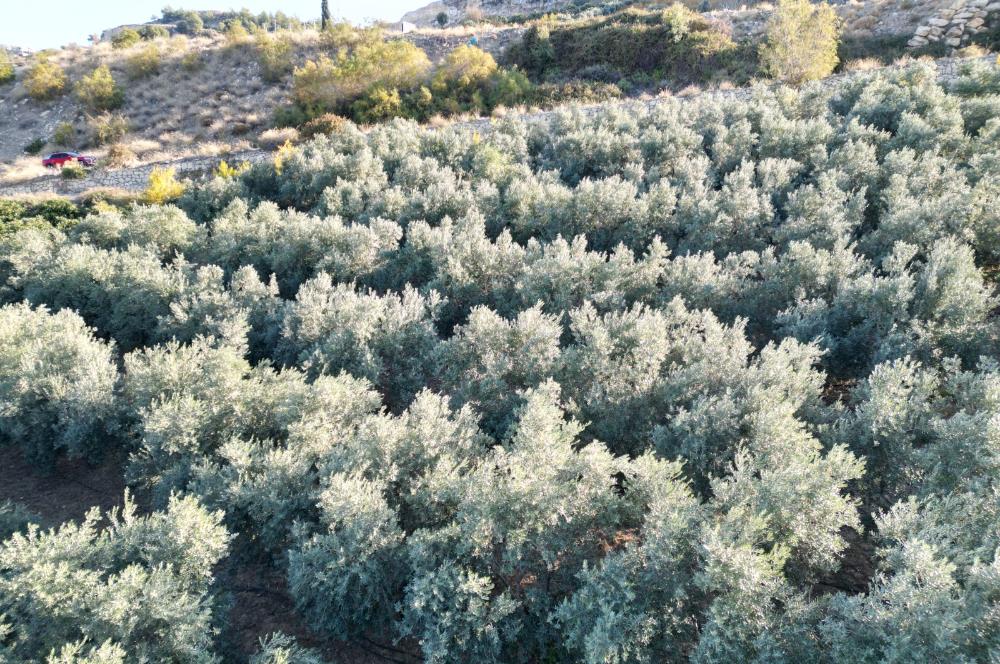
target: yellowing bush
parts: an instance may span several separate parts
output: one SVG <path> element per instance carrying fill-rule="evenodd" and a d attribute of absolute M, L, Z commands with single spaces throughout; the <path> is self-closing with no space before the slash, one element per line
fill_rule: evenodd
<path fill-rule="evenodd" d="M 136 160 L 136 156 L 133 150 L 126 145 L 119 143 L 115 143 L 109 147 L 103 163 L 114 168 L 122 168 L 133 164 Z"/>
<path fill-rule="evenodd" d="M 225 179 L 232 179 L 246 172 L 251 168 L 251 164 L 245 161 L 240 163 L 235 166 L 230 166 L 226 160 L 221 160 L 214 172 L 214 176 Z"/>
<path fill-rule="evenodd" d="M 67 84 L 67 77 L 61 66 L 45 57 L 40 57 L 29 69 L 25 75 L 24 84 L 29 95 L 34 99 L 40 101 L 53 99 L 63 93 Z"/>
<path fill-rule="evenodd" d="M 462 45 L 450 52 L 438 68 L 434 77 L 434 88 L 445 88 L 451 85 L 462 87 L 467 87 L 486 80 L 496 72 L 497 64 L 490 54 L 472 45 Z"/>
<path fill-rule="evenodd" d="M 273 161 L 275 173 L 281 176 L 285 162 L 294 154 L 295 150 L 294 146 L 290 140 L 284 143 L 276 152 Z"/>
<path fill-rule="evenodd" d="M 310 61 L 294 71 L 293 78 L 295 100 L 306 108 L 331 110 L 373 88 L 397 89 L 414 87 L 426 77 L 431 67 L 430 60 L 424 52 L 410 42 L 399 40 L 360 43 L 351 53 L 341 51 L 334 60 L 324 55 L 316 61 Z"/>
<path fill-rule="evenodd" d="M 176 179 L 176 168 L 158 168 L 153 169 L 149 177 L 148 185 L 141 197 L 142 202 L 148 204 L 164 204 L 180 197 L 185 191 L 185 185 Z"/>
<path fill-rule="evenodd" d="M 257 38 L 257 54 L 262 76 L 266 81 L 275 82 L 280 80 L 293 70 L 293 63 L 292 58 L 293 44 L 289 35 L 285 34 L 278 37 L 273 37 L 267 33 L 263 32 Z"/>
<path fill-rule="evenodd" d="M 766 40 L 760 50 L 761 62 L 765 72 L 774 78 L 793 85 L 822 78 L 832 73 L 838 62 L 839 20 L 832 7 L 825 3 L 813 4 L 807 0 L 780 0 L 768 27 Z"/>
<path fill-rule="evenodd" d="M 403 107 L 399 91 L 395 88 L 389 89 L 381 87 L 375 87 L 353 104 L 354 117 L 360 122 L 369 123 L 375 123 L 388 120 L 400 115 Z"/>
<path fill-rule="evenodd" d="M 15 72 L 13 64 L 9 55 L 5 50 L 0 49 L 0 85 L 14 80 L 15 76 Z"/>
<path fill-rule="evenodd" d="M 101 65 L 85 76 L 76 84 L 75 91 L 77 98 L 83 106 L 92 111 L 105 111 L 118 108 L 124 103 L 124 92 L 116 83 L 110 70 L 107 65 Z"/>
<path fill-rule="evenodd" d="M 225 32 L 227 46 L 232 47 L 240 47 L 250 42 L 251 38 L 250 34 L 244 26 L 238 21 L 231 21 Z"/>

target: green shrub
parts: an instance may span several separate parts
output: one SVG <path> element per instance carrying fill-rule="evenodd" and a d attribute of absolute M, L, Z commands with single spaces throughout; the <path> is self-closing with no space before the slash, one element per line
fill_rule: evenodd
<path fill-rule="evenodd" d="M 4 541 L 10 538 L 14 534 L 20 532 L 25 532 L 30 524 L 39 522 L 39 518 L 28 510 L 22 505 L 8 501 L 0 502 L 0 541 Z"/>
<path fill-rule="evenodd" d="M 170 32 L 166 27 L 159 25 L 144 25 L 138 31 L 143 40 L 152 41 L 158 39 L 165 39 L 170 36 Z"/>
<path fill-rule="evenodd" d="M 735 42 L 729 35 L 700 16 L 676 4 L 665 11 L 657 13 L 632 9 L 607 17 L 580 20 L 551 26 L 541 25 L 531 29 L 506 51 L 505 62 L 519 67 L 536 80 L 579 77 L 584 70 L 599 65 L 626 76 L 641 73 L 668 80 L 676 87 L 715 80 L 728 80 L 738 84 L 749 80 L 757 68 L 754 50 L 745 44 Z"/>
<path fill-rule="evenodd" d="M 509 47 L 506 53 L 506 60 L 515 64 L 533 77 L 540 78 L 550 67 L 555 62 L 556 56 L 549 26 L 543 23 L 530 27 L 525 33 L 521 40 Z M 594 63 L 584 64 L 580 63 L 580 68 L 586 68 Z"/>
<path fill-rule="evenodd" d="M 304 125 L 316 116 L 310 114 L 307 110 L 296 104 L 279 105 L 274 110 L 271 121 L 274 128 L 296 128 Z M 327 113 L 317 116 L 321 117 Z"/>
<path fill-rule="evenodd" d="M 189 182 L 176 207 L 0 203 L 0 296 L 12 311 L 61 311 L 0 340 L 0 415 L 20 425 L 2 444 L 23 445 L 42 460 L 68 452 L 67 432 L 86 429 L 93 444 L 127 458 L 126 481 L 142 489 L 152 512 L 41 533 L 0 505 L 0 530 L 21 532 L 0 545 L 0 654 L 13 661 L 198 662 L 250 658 L 235 649 L 207 590 L 215 569 L 222 589 L 243 595 L 262 580 L 283 582 L 311 641 L 378 639 L 391 658 L 443 663 L 988 662 L 999 644 L 1000 325 L 996 284 L 1000 254 L 1000 79 L 992 63 L 966 69 L 947 87 L 929 62 L 805 89 L 760 88 L 751 95 L 705 95 L 495 119 L 488 130 L 397 121 L 366 129 L 318 115 L 313 138 L 247 170 L 228 168 Z M 455 67 L 407 86 L 366 86 L 347 106 L 380 89 L 407 118 L 479 107 L 523 95 L 598 94 L 616 78 L 617 65 L 592 71 L 602 81 L 527 83 L 521 70 Z M 661 53 L 698 43 L 701 20 L 675 9 L 572 20 L 551 27 L 659 32 Z M 279 634 L 262 642 L 255 664 L 311 663 L 316 656 Z M 219 565 L 221 523 L 239 536 L 238 554 Z M 89 386 L 107 371 L 111 406 L 95 403 Z M 635 88 L 654 82 L 656 68 L 628 73 Z M 70 478 L 85 468 L 60 464 Z M 68 332 L 50 320 L 75 320 Z"/>
<path fill-rule="evenodd" d="M 60 174 L 63 179 L 70 180 L 78 180 L 86 178 L 87 174 L 86 170 L 83 166 L 76 164 L 66 164 L 61 170 Z"/>
<path fill-rule="evenodd" d="M 763 70 L 774 78 L 795 85 L 825 77 L 833 72 L 838 62 L 839 20 L 833 9 L 826 3 L 814 4 L 806 0 L 780 0 L 768 25 L 766 41 L 760 48 L 760 56 Z"/>
<path fill-rule="evenodd" d="M 294 638 L 281 633 L 274 633 L 261 638 L 260 650 L 251 657 L 249 664 L 324 664 L 324 660 L 317 652 L 299 646 Z"/>
<path fill-rule="evenodd" d="M 107 65 L 101 65 L 93 70 L 89 75 L 85 75 L 75 86 L 75 91 L 77 98 L 84 107 L 90 111 L 95 112 L 109 111 L 121 107 L 124 102 L 124 92 L 121 87 L 117 85 L 110 70 Z"/>
<path fill-rule="evenodd" d="M 63 149 L 70 149 L 76 147 L 77 139 L 77 131 L 73 124 L 68 122 L 63 122 L 58 125 L 51 139 L 51 143 Z"/>
<path fill-rule="evenodd" d="M 671 38 L 675 43 L 681 41 L 689 35 L 692 21 L 698 16 L 679 3 L 675 3 L 662 13 L 662 23 L 668 30 Z"/>
<path fill-rule="evenodd" d="M 442 28 L 446 26 L 449 20 L 448 14 L 443 11 L 436 14 L 435 21 L 438 26 Z"/>
<path fill-rule="evenodd" d="M 238 48 L 249 44 L 251 40 L 251 36 L 248 30 L 244 27 L 242 23 L 234 20 L 229 22 L 225 28 L 224 33 L 226 40 L 226 44 L 228 48 Z"/>
<path fill-rule="evenodd" d="M 112 44 L 115 49 L 127 49 L 139 43 L 142 38 L 139 32 L 131 28 L 124 28 L 112 37 Z"/>
<path fill-rule="evenodd" d="M 27 215 L 40 217 L 52 225 L 64 227 L 71 225 L 75 221 L 83 217 L 85 213 L 82 209 L 68 200 L 56 198 L 43 201 L 32 205 L 28 208 Z"/>
<path fill-rule="evenodd" d="M 67 84 L 67 77 L 62 67 L 44 55 L 39 55 L 26 72 L 23 83 L 29 95 L 37 101 L 51 100 L 61 95 L 64 91 Z"/>
<path fill-rule="evenodd" d="M 13 81 L 15 78 L 15 70 L 9 54 L 4 50 L 0 48 L 0 85 Z"/>
<path fill-rule="evenodd" d="M 46 139 L 40 138 L 36 138 L 24 148 L 24 152 L 29 155 L 37 155 L 41 153 L 47 143 Z"/>
<path fill-rule="evenodd" d="M 27 208 L 26 204 L 17 200 L 5 199 L 0 199 L 0 224 L 8 224 L 21 218 L 24 214 Z"/>
<path fill-rule="evenodd" d="M 126 70 L 130 79 L 139 79 L 151 76 L 159 73 L 161 65 L 161 55 L 159 47 L 154 44 L 148 44 L 128 57 L 125 64 Z"/>
<path fill-rule="evenodd" d="M 360 123 L 378 123 L 403 115 L 403 105 L 399 90 L 376 87 L 370 90 L 352 104 L 351 108 L 353 117 Z"/>
<path fill-rule="evenodd" d="M 201 33 L 204 28 L 204 22 L 200 14 L 192 10 L 187 11 L 171 12 L 163 11 L 164 20 L 168 20 L 174 23 L 178 32 L 185 35 L 195 36 Z"/>

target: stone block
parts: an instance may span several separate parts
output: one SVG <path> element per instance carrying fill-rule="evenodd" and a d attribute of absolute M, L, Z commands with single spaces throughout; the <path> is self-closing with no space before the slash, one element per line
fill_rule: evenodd
<path fill-rule="evenodd" d="M 957 37 L 953 37 L 945 40 L 946 45 L 952 47 L 957 47 L 961 45 L 961 39 Z"/>
<path fill-rule="evenodd" d="M 915 36 L 919 37 L 923 37 L 927 35 L 931 30 L 930 26 L 919 26 L 915 31 Z"/>

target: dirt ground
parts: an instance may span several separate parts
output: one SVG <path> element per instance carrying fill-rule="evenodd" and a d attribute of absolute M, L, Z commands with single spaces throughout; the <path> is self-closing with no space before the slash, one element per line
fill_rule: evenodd
<path fill-rule="evenodd" d="M 4 452 L 4 463 L 0 465 L 0 502 L 8 500 L 21 504 L 40 518 L 42 525 L 50 527 L 69 520 L 81 520 L 92 506 L 97 506 L 104 512 L 123 504 L 125 486 L 119 462 L 110 460 L 98 467 L 91 467 L 82 461 L 59 460 L 51 473 L 41 473 L 18 452 L 11 449 Z"/>

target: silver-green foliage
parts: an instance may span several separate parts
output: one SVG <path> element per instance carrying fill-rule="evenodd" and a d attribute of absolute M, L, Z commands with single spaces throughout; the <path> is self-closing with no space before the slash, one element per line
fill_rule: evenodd
<path fill-rule="evenodd" d="M 833 87 L 759 88 L 732 100 L 712 96 L 588 112 L 571 108 L 538 120 L 502 119 L 483 132 L 458 126 L 429 132 L 402 120 L 362 131 L 349 125 L 231 178 L 192 183 L 179 206 L 99 213 L 81 220 L 15 217 L 0 238 L 0 299 L 78 312 L 59 343 L 35 344 L 36 329 L 3 346 L 4 393 L 27 437 L 53 455 L 83 444 L 59 442 L 69 427 L 50 428 L 52 408 L 100 431 L 112 405 L 129 451 L 128 477 L 161 506 L 196 496 L 240 536 L 240 552 L 265 556 L 286 573 L 293 601 L 317 635 L 351 639 L 382 637 L 433 662 L 776 662 L 987 661 L 998 652 L 997 515 L 998 384 L 995 273 L 1000 223 L 1000 133 L 994 68 L 971 70 L 949 91 L 923 63 L 898 72 L 861 74 Z M 67 628 L 49 643 L 15 641 L 15 659 L 129 661 L 137 647 L 109 627 L 79 633 Z M 107 401 L 57 404 L 35 397 L 77 370 L 52 348 L 89 349 L 107 369 Z M 280 634 L 261 644 L 260 663 L 316 659 Z M 128 352 L 117 398 L 114 347 Z M 40 314 L 21 304 L 0 311 L 19 320 Z M 11 512 L 5 530 L 24 532 L 24 517 Z M 23 629 L 8 610 L 0 635 Z M 116 344 L 96 342 L 79 318 Z M 171 574 L 188 553 L 172 551 Z"/>
<path fill-rule="evenodd" d="M 101 528 L 102 515 L 94 508 L 80 524 L 71 522 L 46 532 L 35 525 L 0 544 L 0 611 L 10 631 L 3 645 L 15 660 L 33 661 L 49 653 L 52 662 L 122 662 L 167 661 L 201 663 L 220 661 L 211 651 L 214 630 L 213 567 L 226 553 L 230 536 L 221 525 L 222 514 L 208 512 L 193 498 L 172 498 L 166 511 L 140 517 L 128 494 L 122 508 L 106 515 L 107 525 Z"/>
<path fill-rule="evenodd" d="M 95 338 L 94 333 L 77 314 L 65 309 L 52 313 L 44 307 L 33 308 L 26 304 L 0 307 L 0 440 L 20 447 L 30 458 L 50 463 L 60 453 L 97 460 L 109 449 L 117 424 L 115 390 L 118 379 L 113 346 Z"/>

